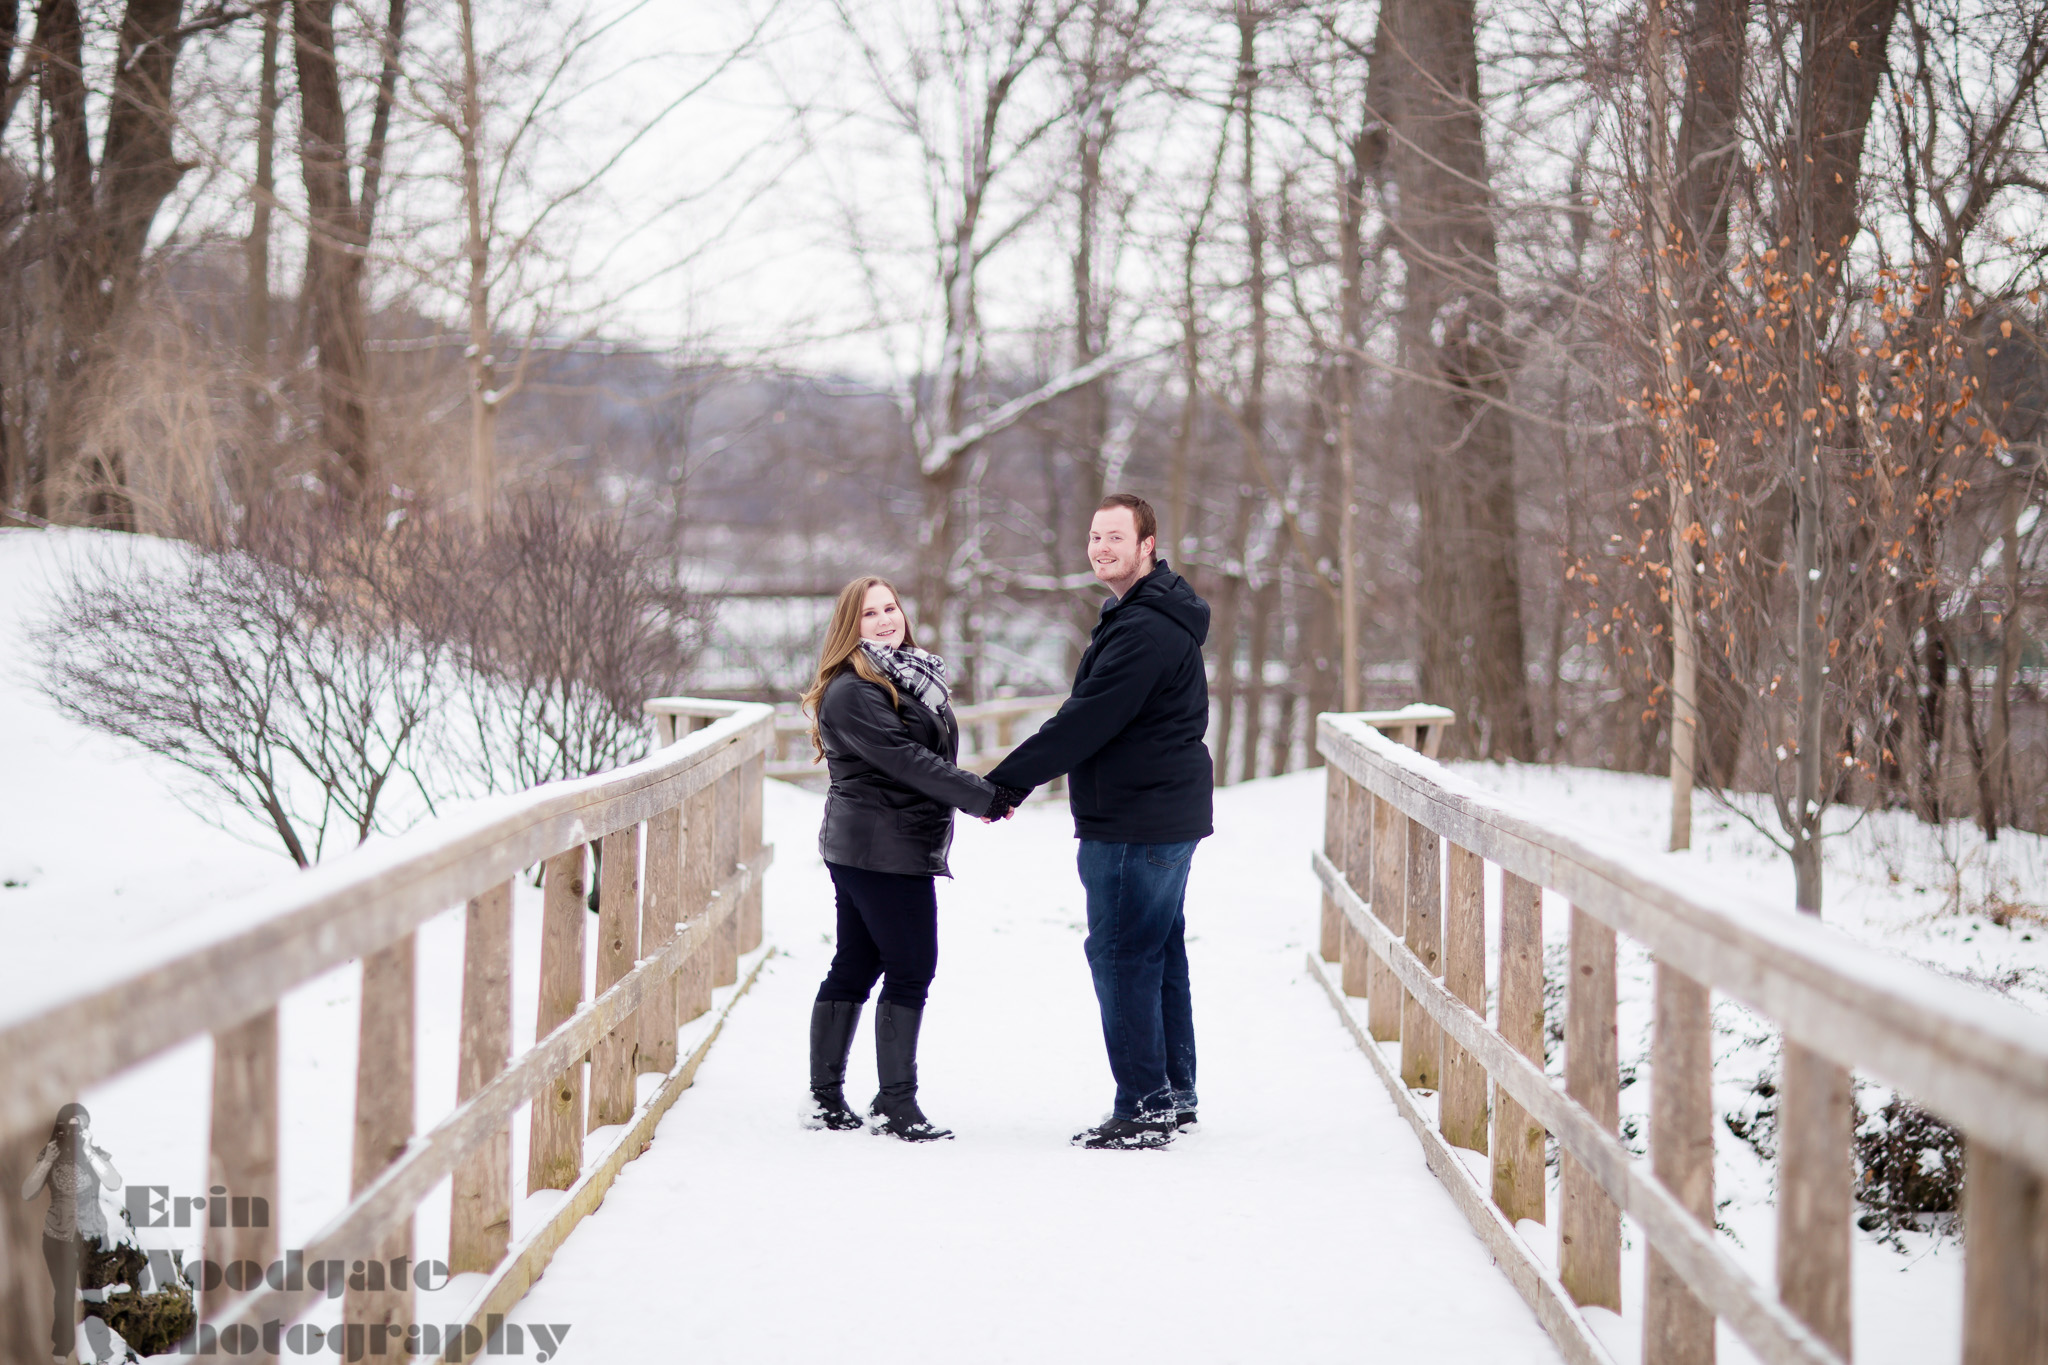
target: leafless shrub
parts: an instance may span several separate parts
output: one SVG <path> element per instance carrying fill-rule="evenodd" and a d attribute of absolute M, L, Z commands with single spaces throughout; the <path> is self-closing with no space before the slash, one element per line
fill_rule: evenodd
<path fill-rule="evenodd" d="M 470 585 L 447 629 L 460 643 L 463 733 L 449 735 L 455 766 L 487 790 L 508 790 L 600 772 L 644 755 L 649 739 L 643 701 L 677 690 L 703 648 L 712 613 L 710 600 L 679 585 L 668 565 L 637 544 L 619 518 L 590 513 L 562 494 L 540 490 L 514 498 L 477 542 L 466 576 Z"/>
<path fill-rule="evenodd" d="M 436 794 L 422 778 L 428 735 L 444 692 L 450 649 L 447 632 L 420 628 L 451 585 L 450 561 L 427 526 L 401 518 L 388 525 L 328 506 L 265 520 L 231 544 L 141 542 L 75 560 L 33 636 L 44 694 L 67 716 L 174 761 L 199 778 L 200 789 L 267 824 L 301 867 L 320 859 L 330 834 L 345 827 L 359 842 L 375 830 L 399 827 L 432 810 Z M 218 819 L 219 802 L 201 800 L 200 813 Z"/>

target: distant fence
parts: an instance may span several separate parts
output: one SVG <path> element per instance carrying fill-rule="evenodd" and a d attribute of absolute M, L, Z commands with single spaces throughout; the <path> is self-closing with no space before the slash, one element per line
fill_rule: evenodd
<path fill-rule="evenodd" d="M 1559 831 L 1380 733 L 1386 716 L 1323 714 L 1317 728 L 1329 780 L 1325 849 L 1312 858 L 1324 888 L 1320 959 L 1341 965 L 1341 985 L 1310 961 L 1418 1135 L 1430 1164 L 1570 1361 L 1609 1362 L 1577 1306 L 1621 1307 L 1621 1216 L 1626 1211 L 1644 1238 L 1643 1360 L 1650 1365 L 1711 1363 L 1717 1317 L 1770 1365 L 1839 1365 L 1851 1358 L 1850 1263 L 1853 1196 L 1851 1068 L 1873 1075 L 1959 1127 L 1968 1139 L 1962 1358 L 1966 1365 L 2041 1365 L 2048 1360 L 2048 1031 L 2041 1018 L 1785 910 L 1697 892 L 1666 862 L 1595 845 Z M 1770 1018 L 1785 1032 L 1778 1093 L 1777 1287 L 1758 1284 L 1716 1242 L 1710 993 L 1717 989 Z M 1648 1162 L 1634 1160 L 1617 1137 L 1620 1082 L 1616 1030 L 1616 933 L 1639 941 L 1656 957 Z M 1545 1076 L 1541 895 L 1547 887 L 1571 901 L 1563 1087 Z M 1512 1230 L 1516 1219 L 1546 1220 L 1545 1136 L 1561 1147 L 1556 1274 Z M 1484 863 L 1502 871 L 1496 1015 L 1487 1019 Z M 1490 1191 L 1471 1175 L 1451 1147 L 1490 1153 Z M 1339 994 L 1366 999 L 1363 1033 Z M 1398 1071 L 1374 1041 L 1400 1043 Z"/>
<path fill-rule="evenodd" d="M 761 876 L 773 852 L 762 843 L 762 776 L 774 720 L 768 705 L 668 699 L 647 703 L 661 746 L 648 758 L 613 772 L 499 798 L 281 882 L 229 917 L 246 926 L 134 975 L 0 1029 L 0 1133 L 17 1161 L 41 1147 L 57 1109 L 88 1087 L 195 1036 L 213 1034 L 209 1183 L 279 1209 L 278 1001 L 289 991 L 354 958 L 363 961 L 350 1203 L 303 1247 L 304 1265 L 411 1257 L 414 1210 L 452 1176 L 449 1271 L 487 1276 L 461 1319 L 477 1325 L 516 1302 L 690 1081 L 715 1029 L 679 1058 L 678 1027 L 711 1008 L 713 986 L 737 983 L 738 960 L 761 943 Z M 415 1133 L 415 936 L 420 924 L 466 901 L 457 1106 L 429 1132 Z M 39 1240 L 41 1216 L 10 1189 L 0 1193 L 0 1362 L 47 1361 L 50 1296 Z M 261 1324 L 294 1321 L 322 1295 L 320 1286 L 258 1277 L 240 1291 L 204 1289 L 196 1350 L 267 1360 Z M 511 1032 L 512 879 L 544 861 L 544 907 L 536 1041 L 515 1058 Z M 384 1360 L 407 1359 L 402 1328 L 415 1321 L 413 1282 L 383 1285 L 381 1275 L 344 1295 L 343 1322 L 385 1339 Z M 511 1119 L 532 1101 L 526 1189 L 569 1191 L 537 1228 L 512 1245 Z M 267 1267 L 280 1256 L 274 1217 L 268 1227 L 206 1227 L 204 1260 Z M 587 845 L 601 840 L 596 999 L 584 1000 Z M 615 1124 L 620 1130 L 601 1150 L 585 1147 L 586 1132 Z M 637 1102 L 637 1075 L 663 1075 L 650 1100 Z"/>
<path fill-rule="evenodd" d="M 960 766 L 985 775 L 1020 742 L 1020 722 L 1034 716 L 1051 715 L 1065 700 L 1063 694 L 1000 699 L 953 708 L 961 733 Z M 815 762 L 810 738 L 811 718 L 793 710 L 776 714 L 774 748 L 766 769 L 768 776 L 790 781 L 825 780 L 825 766 Z"/>

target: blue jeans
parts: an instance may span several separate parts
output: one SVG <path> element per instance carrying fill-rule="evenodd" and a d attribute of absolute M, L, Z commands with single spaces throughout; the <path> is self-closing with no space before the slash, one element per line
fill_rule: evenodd
<path fill-rule="evenodd" d="M 1195 1075 L 1196 1064 L 1188 965 L 1184 942 L 1184 897 L 1195 841 L 1171 844 L 1125 844 L 1082 840 L 1079 847 L 1078 870 L 1087 898 L 1088 935 L 1085 946 L 1100 1009 L 1105 1043 L 1116 1086 L 1114 1116 L 1128 1118 L 1196 1108 Z"/>

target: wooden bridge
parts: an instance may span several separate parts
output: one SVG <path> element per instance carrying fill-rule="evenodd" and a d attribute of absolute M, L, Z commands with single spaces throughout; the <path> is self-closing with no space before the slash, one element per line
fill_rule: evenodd
<path fill-rule="evenodd" d="M 218 918 L 216 933 L 176 958 L 0 1028 L 0 1176 L 31 1162 L 61 1104 L 184 1041 L 213 1038 L 208 1174 L 216 1192 L 280 1206 L 279 1001 L 352 959 L 363 963 L 349 1202 L 297 1251 L 299 1265 L 356 1267 L 336 1306 L 314 1274 L 236 1272 L 283 1261 L 276 1226 L 208 1226 L 194 1354 L 429 1359 L 538 1350 L 502 1326 L 513 1314 L 576 1324 L 560 1359 L 1113 1359 L 1157 1349 L 1182 1359 L 1694 1362 L 1747 1355 L 1780 1365 L 1887 1359 L 1850 1321 L 1851 1070 L 1883 1080 L 1961 1127 L 1969 1141 L 1961 1359 L 1968 1365 L 2048 1363 L 2048 1031 L 2039 1018 L 1779 910 L 1703 898 L 1661 863 L 1592 844 L 1480 790 L 1427 758 L 1432 713 L 1320 717 L 1329 793 L 1322 849 L 1286 853 L 1277 827 L 1222 818 L 1190 895 L 1208 1132 L 1155 1157 L 1072 1152 L 1058 1134 L 1092 1113 L 1039 1114 L 1021 1098 L 1100 1090 L 1085 972 L 1025 969 L 1079 957 L 1071 911 L 1051 904 L 1065 867 L 1043 867 L 1043 887 L 998 887 L 985 932 L 954 916 L 947 971 L 983 983 L 950 998 L 926 1085 L 950 1075 L 958 1142 L 932 1150 L 796 1130 L 802 1028 L 826 894 L 814 858 L 794 854 L 765 886 L 764 767 L 778 752 L 770 707 L 671 700 L 649 703 L 662 745 L 621 771 L 499 799 L 291 879 Z M 1776 1283 L 1753 1279 L 1715 1236 L 1709 992 L 1735 997 L 1783 1028 Z M 423 1132 L 415 1119 L 415 943 L 423 925 L 464 906 L 457 1104 Z M 1616 936 L 1642 943 L 1657 960 L 1648 1161 L 1617 1137 Z M 48 1291 L 36 1208 L 9 1198 L 0 1247 L 0 1362 L 47 1361 Z M 1543 891 L 1571 902 L 1563 1086 L 1544 1072 Z M 533 1042 L 512 1038 L 514 880 L 545 867 Z M 1269 920 L 1232 911 L 1266 882 L 1313 947 L 1306 967 Z M 1645 1259 L 1641 1305 L 1622 1303 L 1625 1218 Z M 956 861 L 964 894 L 996 838 L 970 832 Z M 1313 1103 L 1267 1063 L 1280 1054 L 1314 1069 Z M 445 1246 L 414 1235 L 431 1200 L 448 1210 Z M 699 1096 L 671 1112 L 727 1026 Z M 438 1276 L 362 1275 L 401 1256 Z M 1298 868 L 1306 855 L 1324 892 L 1319 924 Z M 1560 1153 L 1557 1199 L 1545 1181 L 1547 1143 Z M 1020 813 L 1059 838 L 1057 810 Z M 1630 1314 L 1626 1342 L 1598 1309 Z M 1221 867 L 1262 869 L 1221 886 Z"/>

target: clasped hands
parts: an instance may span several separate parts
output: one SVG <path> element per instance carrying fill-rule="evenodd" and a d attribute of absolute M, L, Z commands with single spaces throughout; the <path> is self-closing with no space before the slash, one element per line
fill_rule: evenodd
<path fill-rule="evenodd" d="M 1028 789 L 1021 790 L 996 785 L 996 799 L 988 814 L 978 817 L 983 824 L 992 824 L 1012 817 L 1018 807 L 1030 794 Z"/>

